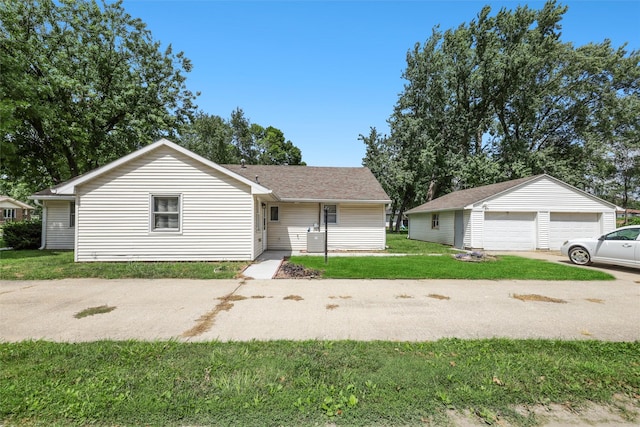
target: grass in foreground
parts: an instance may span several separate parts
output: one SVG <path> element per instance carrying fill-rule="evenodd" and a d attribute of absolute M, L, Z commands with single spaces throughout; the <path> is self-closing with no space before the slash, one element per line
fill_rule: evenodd
<path fill-rule="evenodd" d="M 74 255 L 72 251 L 34 250 L 22 250 L 20 251 L 0 251 L 0 280 L 43 280 L 73 278 L 102 278 L 106 279 L 133 278 L 158 279 L 163 278 L 211 279 L 226 279 L 235 277 L 248 263 L 238 262 L 109 262 L 73 263 Z"/>
<path fill-rule="evenodd" d="M 613 276 L 604 272 L 552 263 L 545 261 L 512 256 L 499 256 L 497 261 L 477 262 L 464 262 L 456 260 L 451 255 L 433 256 L 413 256 L 365 257 L 329 257 L 328 264 L 324 264 L 324 257 L 300 256 L 290 257 L 289 262 L 322 271 L 322 278 L 365 279 L 465 279 L 474 280 L 478 279 L 501 280 L 505 279 L 532 280 L 614 280 Z"/>
<path fill-rule="evenodd" d="M 254 426 L 277 425 L 423 425 L 426 419 L 439 424 L 445 421 L 448 410 L 468 410 L 489 424 L 505 419 L 517 425 L 533 425 L 540 421 L 534 415 L 522 416 L 513 408 L 557 403 L 576 408 L 588 401 L 600 404 L 612 404 L 614 396 L 623 397 L 637 407 L 640 390 L 640 343 L 616 343 L 593 341 L 506 340 L 502 339 L 464 341 L 449 339 L 426 343 L 323 341 L 292 342 L 286 341 L 237 343 L 117 342 L 70 343 L 30 342 L 0 344 L 0 423 L 7 425 L 231 425 Z M 623 417 L 633 415 L 622 410 Z"/>

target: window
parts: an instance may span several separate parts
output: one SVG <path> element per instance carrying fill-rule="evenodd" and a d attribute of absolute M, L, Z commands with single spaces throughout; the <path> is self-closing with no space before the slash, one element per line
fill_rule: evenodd
<path fill-rule="evenodd" d="M 180 196 L 152 196 L 152 230 L 157 231 L 161 230 L 176 231 L 180 229 Z"/>
<path fill-rule="evenodd" d="M 631 228 L 629 229 L 617 230 L 617 231 L 610 233 L 605 236 L 605 240 L 630 240 L 632 241 L 637 239 L 640 234 L 640 228 Z"/>
<path fill-rule="evenodd" d="M 271 206 L 270 209 L 270 221 L 279 221 L 279 207 L 277 206 Z"/>
<path fill-rule="evenodd" d="M 70 202 L 69 222 L 69 226 L 70 228 L 75 226 L 75 202 Z"/>
<path fill-rule="evenodd" d="M 16 210 L 12 208 L 6 208 L 8 209 L 3 209 L 3 218 L 6 222 L 7 221 L 15 220 L 16 216 Z"/>
<path fill-rule="evenodd" d="M 326 220 L 328 224 L 337 224 L 337 205 L 324 205 L 324 209 L 325 208 L 327 213 Z"/>
<path fill-rule="evenodd" d="M 432 214 L 431 224 L 431 228 L 434 229 L 439 229 L 439 214 Z"/>

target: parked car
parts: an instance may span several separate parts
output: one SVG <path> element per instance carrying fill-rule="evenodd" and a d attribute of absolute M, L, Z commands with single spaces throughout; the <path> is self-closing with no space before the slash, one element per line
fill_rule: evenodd
<path fill-rule="evenodd" d="M 619 228 L 611 232 L 598 237 L 576 239 L 565 241 L 561 248 L 561 253 L 569 257 L 571 262 L 578 265 L 589 265 L 593 262 L 640 268 L 640 225 L 634 225 Z"/>

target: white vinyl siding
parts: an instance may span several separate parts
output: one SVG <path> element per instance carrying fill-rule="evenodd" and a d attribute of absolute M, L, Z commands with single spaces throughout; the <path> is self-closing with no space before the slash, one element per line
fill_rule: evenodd
<path fill-rule="evenodd" d="M 447 212 L 411 214 L 409 217 L 409 232 L 410 238 L 420 240 L 449 245 L 454 245 L 455 211 L 447 211 Z M 438 228 L 432 228 L 433 218 L 434 213 L 438 215 Z"/>
<path fill-rule="evenodd" d="M 69 225 L 71 207 L 75 203 L 68 201 L 45 201 L 44 205 L 47 211 L 46 216 L 45 232 L 46 236 L 45 249 L 74 249 L 74 227 Z"/>
<path fill-rule="evenodd" d="M 169 148 L 159 148 L 85 184 L 78 189 L 80 200 L 77 220 L 78 236 L 76 261 L 117 261 L 140 260 L 146 261 L 243 260 L 253 259 L 254 218 L 253 201 L 249 186 L 233 179 Z M 150 196 L 179 195 L 181 207 L 181 228 L 179 233 L 155 232 L 150 229 Z"/>
<path fill-rule="evenodd" d="M 386 242 L 384 204 L 337 204 L 338 218 L 338 224 L 329 224 L 328 237 L 328 250 L 375 250 L 384 249 Z M 284 250 L 305 251 L 307 243 L 307 231 L 313 231 L 315 224 L 321 224 L 320 230 L 324 232 L 324 222 L 322 205 L 318 203 L 279 203 L 279 221 L 268 223 L 268 250 Z"/>
<path fill-rule="evenodd" d="M 482 202 L 487 211 L 534 211 L 545 210 L 551 212 L 600 212 L 604 209 L 612 209 L 604 206 L 601 202 L 569 187 L 560 184 L 548 178 L 545 178 L 532 182 L 503 194 Z"/>

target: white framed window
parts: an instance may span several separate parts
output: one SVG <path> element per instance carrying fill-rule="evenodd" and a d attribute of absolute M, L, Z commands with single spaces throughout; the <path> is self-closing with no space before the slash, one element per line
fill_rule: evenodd
<path fill-rule="evenodd" d="M 439 229 L 439 214 L 432 214 L 431 223 L 431 228 L 434 229 Z"/>
<path fill-rule="evenodd" d="M 181 197 L 178 195 L 151 195 L 151 231 L 180 231 L 181 217 Z"/>
<path fill-rule="evenodd" d="M 71 228 L 75 226 L 75 202 L 70 202 L 69 221 L 69 227 Z"/>
<path fill-rule="evenodd" d="M 322 211 L 323 218 L 323 222 L 324 222 L 325 208 L 326 210 L 326 222 L 329 224 L 337 224 L 338 222 L 338 216 L 337 205 L 333 205 L 325 204 L 323 208 L 323 213 Z"/>
<path fill-rule="evenodd" d="M 269 211 L 269 220 L 273 222 L 275 222 L 279 221 L 279 206 L 270 206 Z"/>
<path fill-rule="evenodd" d="M 3 210 L 3 219 L 6 221 L 10 221 L 15 220 L 16 216 L 16 209 L 10 208 L 6 208 L 4 209 Z"/>

